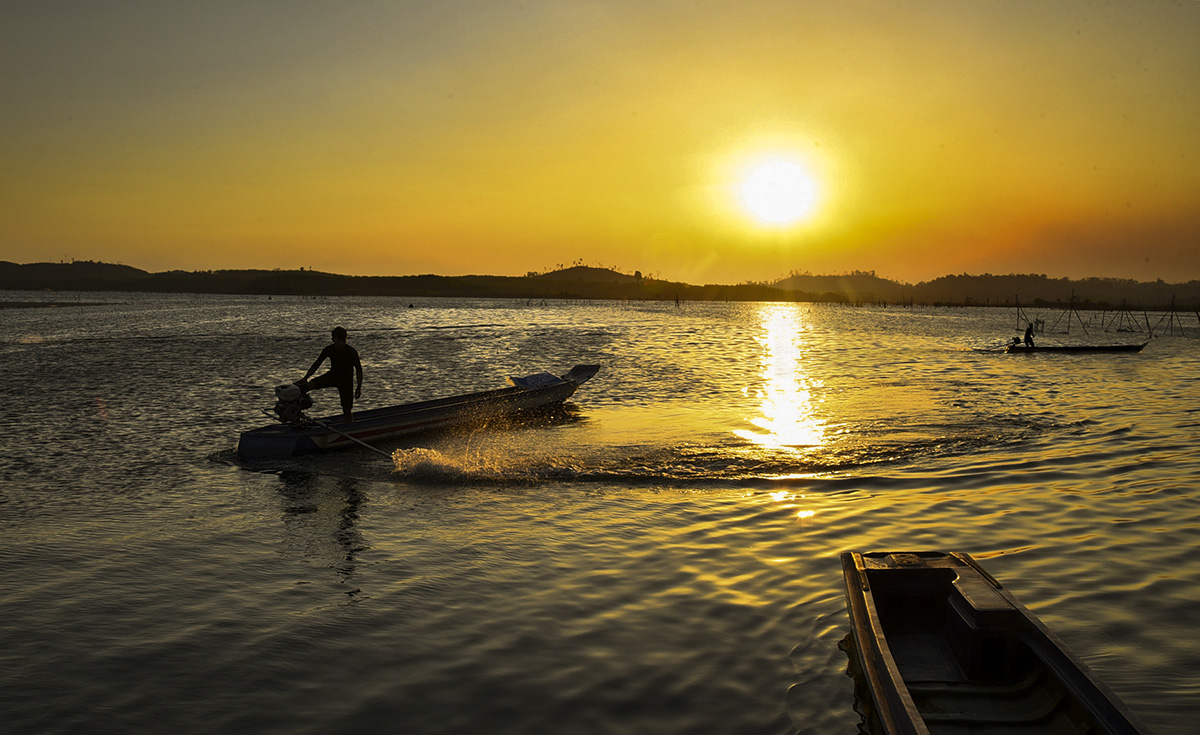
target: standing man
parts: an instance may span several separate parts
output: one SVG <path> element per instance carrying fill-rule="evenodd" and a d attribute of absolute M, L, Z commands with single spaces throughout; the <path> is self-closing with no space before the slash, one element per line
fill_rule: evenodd
<path fill-rule="evenodd" d="M 347 330 L 339 326 L 332 330 L 333 343 L 324 349 L 303 378 L 297 385 L 304 393 L 314 390 L 335 386 L 338 390 L 345 421 L 353 421 L 353 403 L 355 399 L 360 398 L 363 375 L 359 354 L 355 348 L 347 344 Z M 330 361 L 330 370 L 310 382 L 308 378 L 316 372 L 326 358 Z"/>
<path fill-rule="evenodd" d="M 1027 347 L 1032 348 L 1034 347 L 1033 330 L 1033 324 L 1029 322 L 1024 336 L 1024 342 Z"/>

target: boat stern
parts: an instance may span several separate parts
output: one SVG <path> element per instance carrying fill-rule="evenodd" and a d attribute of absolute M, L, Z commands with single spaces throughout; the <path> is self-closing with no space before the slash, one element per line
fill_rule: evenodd
<path fill-rule="evenodd" d="M 276 460 L 293 456 L 301 452 L 301 437 L 295 432 L 290 431 L 283 427 L 271 426 L 241 433 L 236 450 L 238 457 L 245 461 L 258 462 Z"/>

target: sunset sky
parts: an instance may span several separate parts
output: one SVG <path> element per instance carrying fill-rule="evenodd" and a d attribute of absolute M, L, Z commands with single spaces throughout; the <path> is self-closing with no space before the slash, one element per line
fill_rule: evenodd
<path fill-rule="evenodd" d="M 1036 273 L 1181 281 L 1200 278 L 1200 2 L 913 0 L 872 2 L 787 0 L 541 0 L 93 2 L 5 2 L 0 14 L 0 259 L 24 262 L 90 258 L 148 269 L 308 268 L 355 275 L 462 274 L 518 275 L 578 262 L 699 284 L 775 280 L 793 270 L 827 274 L 861 269 L 910 283 L 952 273 Z"/>

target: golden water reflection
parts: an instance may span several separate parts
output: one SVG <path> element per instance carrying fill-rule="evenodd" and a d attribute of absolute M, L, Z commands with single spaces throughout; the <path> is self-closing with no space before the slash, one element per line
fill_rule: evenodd
<path fill-rule="evenodd" d="M 743 394 L 756 400 L 759 414 L 746 419 L 756 428 L 734 430 L 735 435 L 766 448 L 811 448 L 825 443 L 825 423 L 816 415 L 814 393 L 824 386 L 805 371 L 803 358 L 805 326 L 802 313 L 797 306 L 782 304 L 765 305 L 760 313 L 763 333 L 757 339 L 761 346 L 762 382 L 757 388 L 743 387 Z"/>

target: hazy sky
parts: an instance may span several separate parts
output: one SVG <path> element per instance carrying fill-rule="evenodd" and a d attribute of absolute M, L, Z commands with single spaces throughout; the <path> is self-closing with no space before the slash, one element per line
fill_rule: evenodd
<path fill-rule="evenodd" d="M 313 1 L 65 2 L 28 0 L 0 6 L 0 258 L 20 262 L 90 259 L 125 263 L 150 270 L 303 267 L 349 274 L 522 274 L 578 261 L 696 283 L 774 280 L 793 270 L 820 273 L 867 270 L 898 280 L 919 281 L 950 273 L 1036 273 L 1177 281 L 1200 278 L 1200 1 L 1132 2 L 938 0 L 808 2 L 804 0 Z M 741 202 L 739 185 L 761 161 L 796 166 L 810 178 L 811 210 L 794 223 L 763 222 Z"/>

